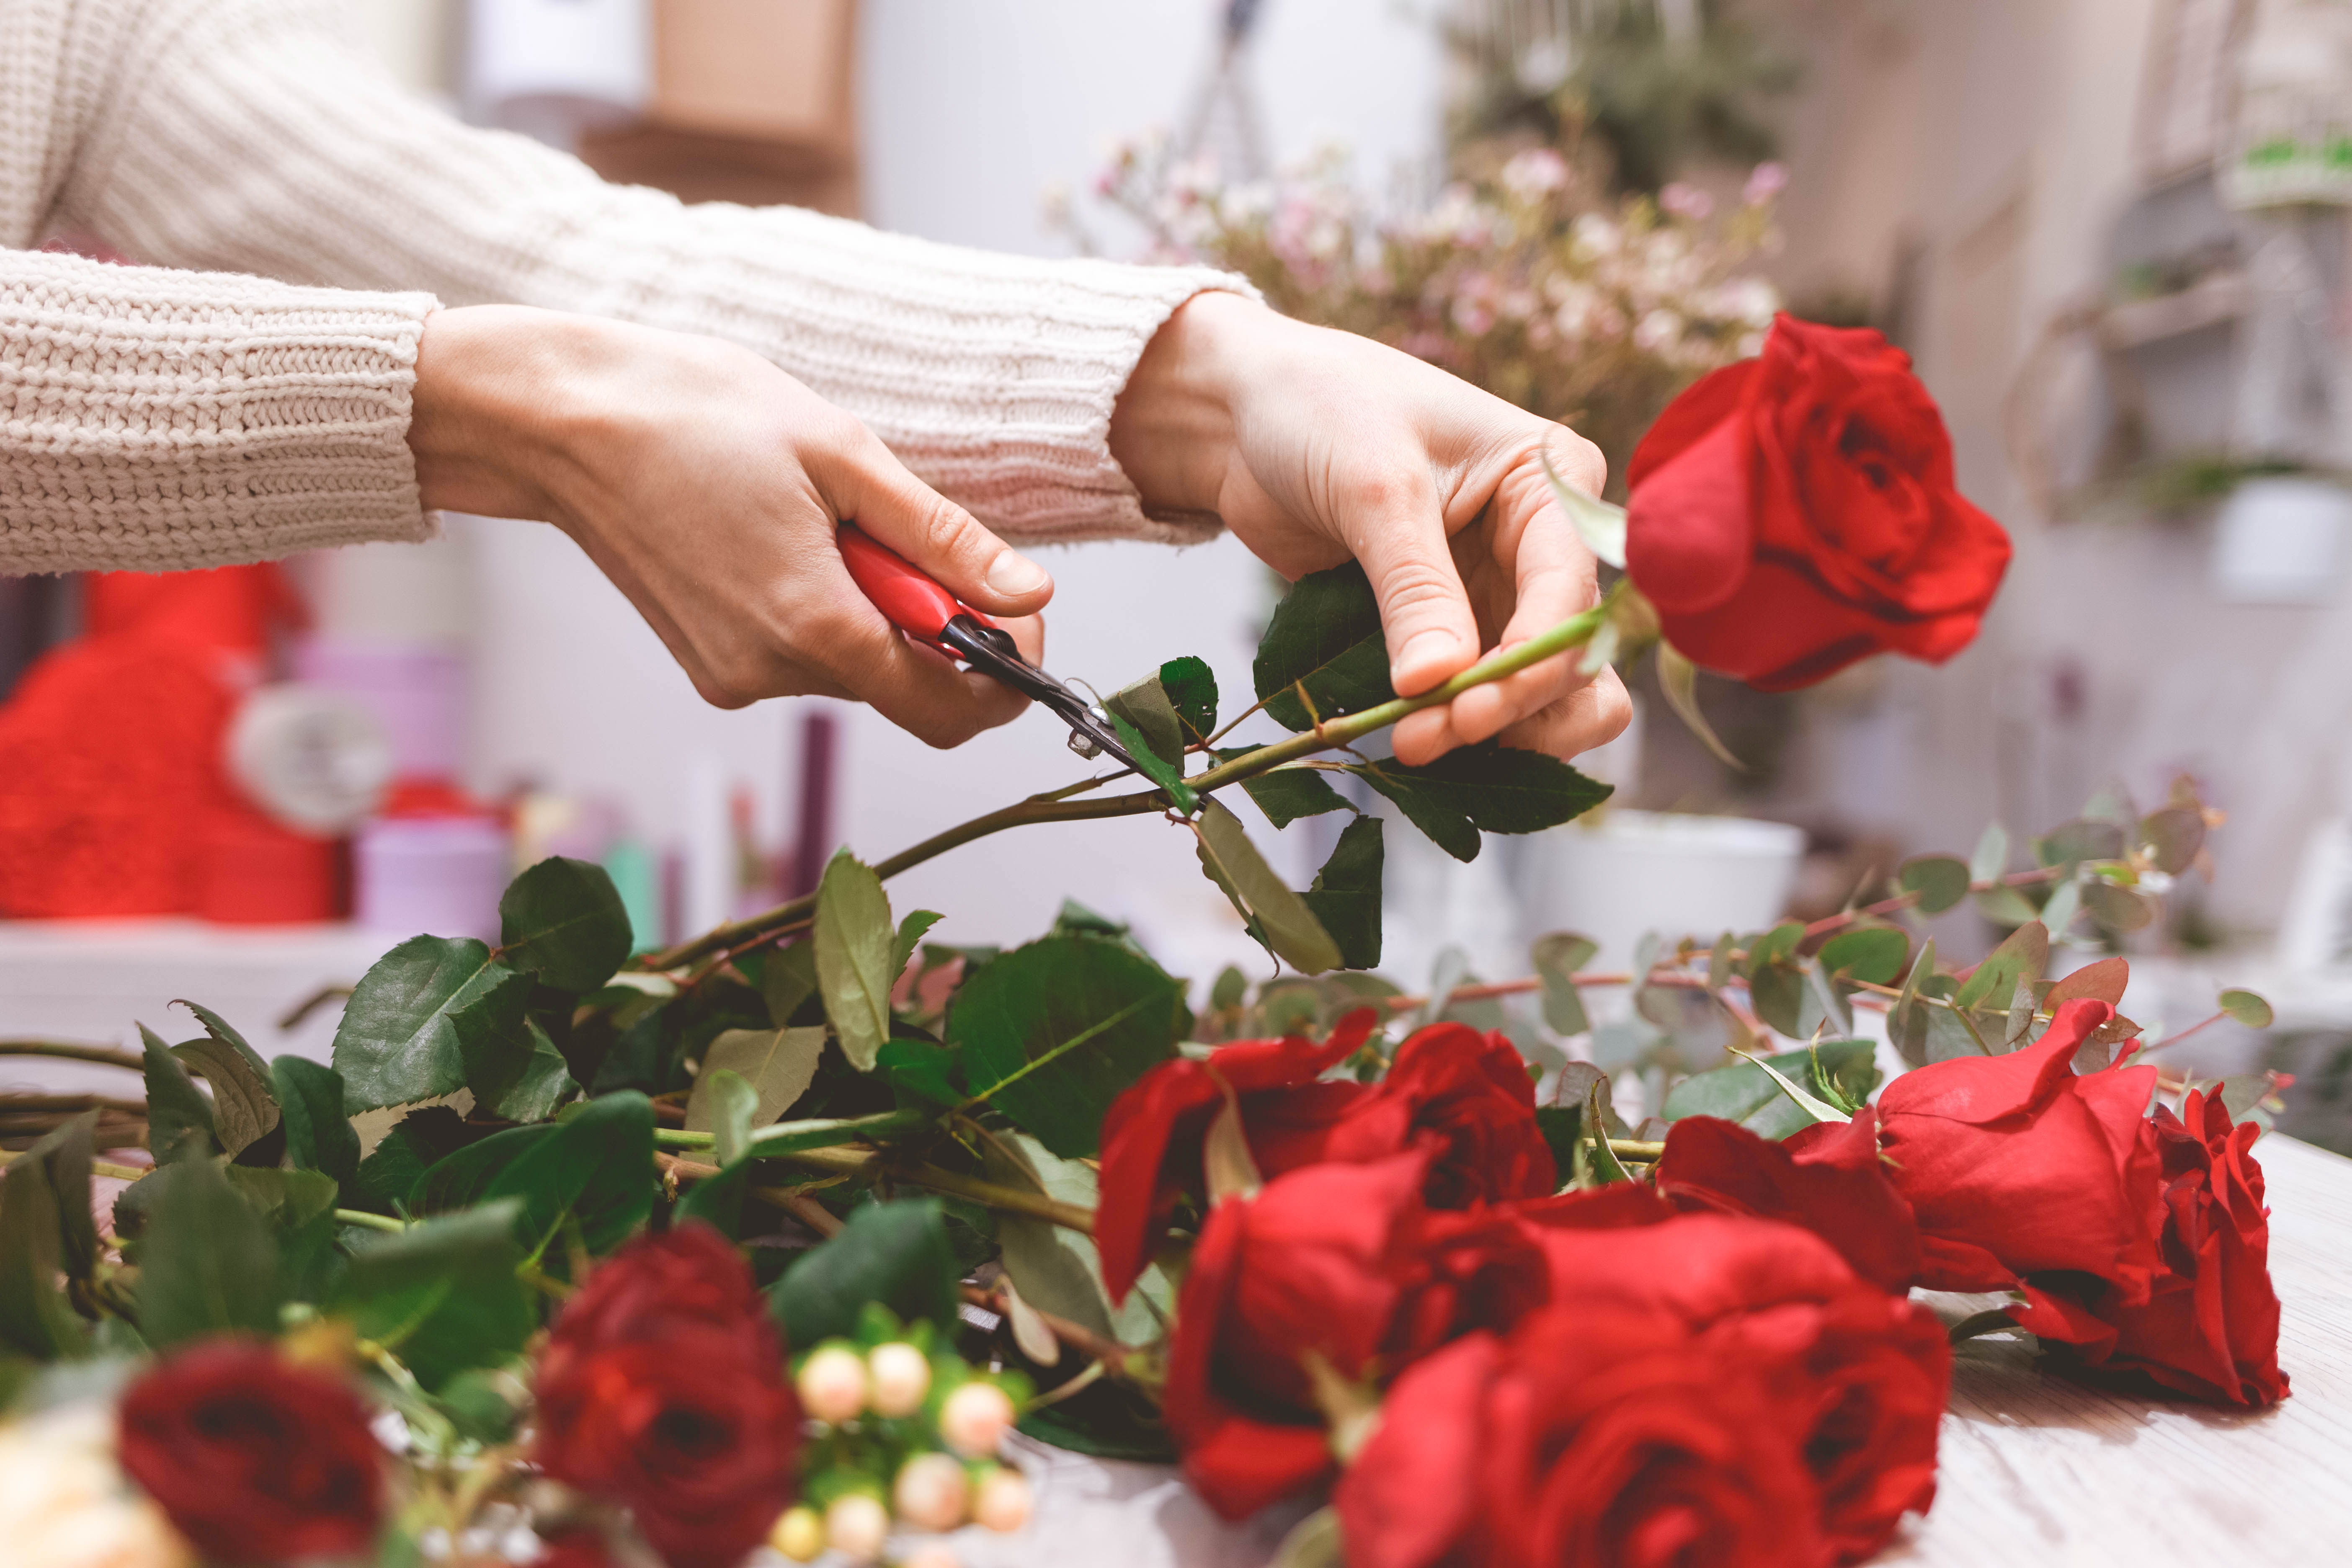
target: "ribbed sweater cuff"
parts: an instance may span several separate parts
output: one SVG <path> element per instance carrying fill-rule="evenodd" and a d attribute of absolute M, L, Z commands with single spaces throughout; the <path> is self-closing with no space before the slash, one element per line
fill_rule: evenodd
<path fill-rule="evenodd" d="M 290 286 L 247 277 L 113 266 L 64 255 L 0 253 L 0 572 L 36 573 L 102 568 L 164 571 L 250 562 L 329 545 L 429 538 L 406 437 L 421 324 L 436 302 L 425 294 L 365 294 Z"/>

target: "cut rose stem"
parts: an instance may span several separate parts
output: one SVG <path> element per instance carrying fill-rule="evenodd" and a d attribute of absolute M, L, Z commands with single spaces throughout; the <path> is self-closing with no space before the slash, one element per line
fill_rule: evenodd
<path fill-rule="evenodd" d="M 1089 1361 L 1098 1362 L 1114 1373 L 1123 1373 L 1130 1348 L 1101 1336 L 1076 1323 L 1031 1306 L 1031 1310 L 1059 1342 L 1074 1349 Z M 1008 1304 L 997 1290 L 972 1285 L 960 1287 L 962 1300 L 1003 1317 L 1009 1316 Z"/>
<path fill-rule="evenodd" d="M 1490 657 L 1425 693 L 1392 700 L 1358 713 L 1319 722 L 1315 728 L 1185 779 L 1187 784 L 1201 795 L 1233 784 L 1302 757 L 1345 746 L 1425 708 L 1440 705 L 1478 686 L 1491 683 L 1585 644 L 1605 622 L 1610 605 L 1604 602 L 1535 637 Z M 1163 812 L 1170 806 L 1166 795 L 1155 790 L 1091 801 L 1061 797 L 1066 792 L 1032 797 L 945 830 L 874 865 L 878 877 L 887 879 L 952 849 L 1009 828 L 1047 822 L 1090 820 Z M 744 949 L 806 922 L 814 915 L 815 896 L 811 894 L 705 933 L 644 960 L 643 968 L 664 971 L 677 969 L 716 952 Z"/>

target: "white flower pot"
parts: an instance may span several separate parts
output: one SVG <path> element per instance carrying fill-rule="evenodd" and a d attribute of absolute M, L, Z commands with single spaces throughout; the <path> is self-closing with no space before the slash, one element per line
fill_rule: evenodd
<path fill-rule="evenodd" d="M 1553 931 L 1576 931 L 1601 944 L 1593 966 L 1611 970 L 1629 965 L 1641 937 L 1654 931 L 1672 941 L 1688 934 L 1707 942 L 1727 929 L 1742 933 L 1768 928 L 1778 921 L 1788 900 L 1805 846 L 1804 833 L 1786 825 L 1744 818 L 1613 810 L 1591 826 L 1571 824 L 1533 840 L 1523 903 L 1532 936 Z"/>

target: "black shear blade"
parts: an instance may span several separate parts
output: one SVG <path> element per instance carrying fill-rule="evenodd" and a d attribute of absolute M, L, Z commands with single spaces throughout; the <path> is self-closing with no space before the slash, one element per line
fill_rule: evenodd
<path fill-rule="evenodd" d="M 1096 708 L 1075 691 L 1022 657 L 1010 636 L 999 628 L 983 626 L 968 616 L 958 616 L 947 622 L 938 640 L 971 667 L 1057 713 L 1073 731 L 1073 748 L 1083 755 L 1106 754 L 1140 774 L 1144 771 Z"/>

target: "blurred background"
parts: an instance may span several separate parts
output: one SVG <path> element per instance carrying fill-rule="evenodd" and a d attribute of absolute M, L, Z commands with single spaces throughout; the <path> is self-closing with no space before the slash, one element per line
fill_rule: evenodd
<path fill-rule="evenodd" d="M 2337 0 L 346 0 L 352 25 L 403 81 L 464 116 L 570 147 L 608 176 L 706 200 L 806 204 L 940 240 L 1028 253 L 1212 259 L 1244 270 L 1286 310 L 1388 340 L 1594 436 L 1620 469 L 1641 429 L 1681 384 L 1755 350 L 1774 310 L 1882 331 L 1912 353 L 1952 429 L 1962 489 L 2012 531 L 2018 559 L 1980 641 L 1940 670 L 1879 658 L 1809 692 L 1769 698 L 1702 677 L 1699 698 L 1741 768 L 1717 763 L 1634 673 L 1642 719 L 1589 768 L 1621 787 L 1599 818 L 1453 863 L 1409 833 L 1390 836 L 1386 972 L 1412 990 L 1444 974 L 1523 975 L 1535 934 L 1582 930 L 1621 967 L 1645 931 L 1701 934 L 1831 913 L 1921 852 L 1969 853 L 2001 823 L 1997 870 L 2032 864 L 2032 836 L 2195 798 L 2216 830 L 2143 930 L 2083 924 L 2067 963 L 2131 953 L 2130 1013 L 2158 1035 L 2201 1017 L 2216 981 L 2261 986 L 2280 1009 L 2267 1041 L 2226 1024 L 2200 1033 L 2199 1071 L 2294 1070 L 2285 1127 L 2352 1143 L 2352 629 L 2345 207 L 2352 203 L 2352 9 Z M 648 947 L 805 889 L 838 844 L 873 859 L 982 810 L 1078 776 L 1054 721 L 1037 712 L 942 758 L 863 710 L 812 699 L 709 710 L 618 594 L 551 528 L 455 517 L 436 544 L 356 549 L 157 594 L 155 578 L 0 580 L 0 1034 L 117 1041 L 195 994 L 271 1048 L 325 1049 L 341 986 L 403 936 L 496 931 L 496 893 L 515 867 L 557 852 L 604 862 Z M 894 903 L 944 911 L 937 941 L 1012 943 L 1045 930 L 1066 896 L 1123 922 L 1177 973 L 1267 968 L 1183 842 L 1150 818 L 1024 830 L 965 847 L 894 882 Z M 1234 542 L 1175 552 L 1129 543 L 1054 551 L 1047 666 L 1109 690 L 1183 653 L 1209 660 L 1234 712 L 1277 584 Z M 42 673 L 63 651 L 170 616 L 240 671 L 233 701 L 167 699 L 104 717 L 111 749 Z M 1273 833 L 1252 829 L 1301 886 L 1329 848 L 1330 817 Z M 1946 953 L 1982 952 L 2004 925 L 1968 904 L 1932 923 Z"/>

